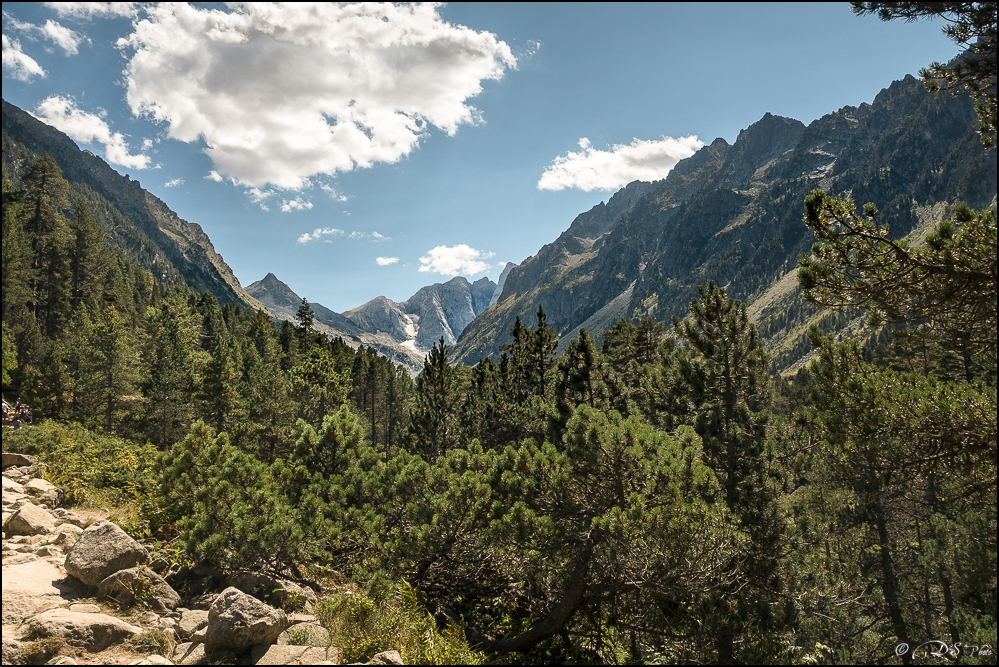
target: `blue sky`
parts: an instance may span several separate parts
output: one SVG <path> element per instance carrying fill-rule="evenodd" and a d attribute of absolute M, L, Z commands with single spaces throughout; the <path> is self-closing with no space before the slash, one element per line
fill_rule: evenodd
<path fill-rule="evenodd" d="M 3 97 L 66 132 L 153 192 L 188 221 L 200 223 L 244 286 L 272 272 L 309 300 L 342 312 L 381 294 L 402 301 L 422 286 L 459 276 L 497 278 L 505 261 L 519 262 L 556 238 L 575 217 L 631 180 L 662 178 L 676 161 L 719 136 L 729 141 L 767 112 L 808 122 L 844 106 L 868 102 L 893 80 L 956 54 L 956 46 L 941 34 L 942 22 L 889 23 L 853 16 L 847 4 L 463 4 L 354 8 L 213 4 L 142 6 L 125 3 L 3 3 Z"/>

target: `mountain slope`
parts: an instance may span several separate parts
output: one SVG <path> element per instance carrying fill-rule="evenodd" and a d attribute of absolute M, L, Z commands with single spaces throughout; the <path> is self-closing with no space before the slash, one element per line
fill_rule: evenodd
<path fill-rule="evenodd" d="M 396 303 L 382 295 L 341 315 L 319 304 L 310 304 L 315 316 L 317 330 L 331 337 L 341 337 L 350 344 L 371 346 L 390 359 L 407 367 L 414 376 L 422 370 L 426 353 L 442 336 L 450 346 L 466 326 L 487 307 L 497 286 L 485 277 L 471 284 L 465 278 L 457 277 L 447 282 L 423 287 L 406 302 Z M 278 319 L 294 321 L 302 299 L 270 272 L 265 278 L 246 287 L 246 291 Z"/>
<path fill-rule="evenodd" d="M 683 318 L 698 286 L 712 280 L 727 287 L 729 295 L 747 303 L 780 368 L 790 367 L 808 351 L 803 329 L 818 318 L 829 328 L 846 327 L 849 317 L 813 310 L 802 302 L 794 275 L 797 258 L 810 249 L 812 239 L 801 221 L 804 197 L 816 188 L 878 204 L 896 236 L 905 236 L 933 210 L 939 211 L 959 200 L 976 207 L 987 206 L 996 192 L 995 149 L 984 150 L 976 134 L 974 109 L 968 98 L 933 97 L 911 76 L 880 92 L 872 104 L 843 108 L 806 126 L 796 120 L 767 115 L 742 132 L 732 146 L 720 138 L 679 163 L 663 182 L 627 186 L 608 202 L 628 193 L 613 220 L 588 224 L 602 213 L 596 208 L 578 217 L 562 236 L 510 271 L 498 301 L 466 329 L 455 348 L 455 358 L 467 364 L 497 353 L 516 317 L 530 324 L 540 303 L 565 343 L 581 326 L 598 335 L 621 316 L 636 319 L 647 316 L 667 322 L 674 314 Z"/>
<path fill-rule="evenodd" d="M 36 155 L 48 153 L 56 160 L 75 194 L 84 196 L 112 244 L 122 249 L 129 257 L 161 279 L 169 282 L 180 280 L 196 290 L 210 292 L 222 303 L 239 303 L 252 308 L 259 308 L 260 304 L 245 292 L 200 225 L 182 220 L 161 200 L 142 188 L 140 183 L 118 173 L 99 157 L 78 147 L 68 136 L 4 100 L 2 104 L 3 160 L 11 175 L 16 175 L 28 167 Z"/>

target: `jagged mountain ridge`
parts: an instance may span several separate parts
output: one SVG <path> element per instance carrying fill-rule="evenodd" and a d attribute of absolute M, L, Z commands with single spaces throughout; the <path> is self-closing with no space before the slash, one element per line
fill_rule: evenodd
<path fill-rule="evenodd" d="M 462 276 L 446 282 L 423 287 L 407 300 L 398 304 L 382 295 L 341 315 L 317 303 L 310 303 L 319 331 L 333 337 L 339 336 L 349 343 L 366 345 L 374 348 L 397 363 L 402 363 L 414 374 L 420 372 L 427 351 L 443 336 L 447 345 L 452 345 L 465 327 L 489 306 L 497 285 L 485 277 L 471 284 Z M 294 321 L 302 299 L 271 272 L 265 278 L 246 287 L 246 291 L 261 303 L 278 319 Z"/>
<path fill-rule="evenodd" d="M 802 302 L 795 278 L 797 257 L 808 251 L 813 240 L 801 221 L 804 197 L 816 188 L 851 196 L 860 203 L 875 201 L 898 237 L 905 235 L 958 200 L 977 207 L 988 205 L 996 191 L 995 149 L 984 150 L 976 134 L 974 107 L 966 97 L 932 96 L 911 75 L 880 92 L 873 103 L 840 109 L 805 126 L 801 121 L 769 115 L 742 131 L 733 145 L 720 138 L 679 163 L 665 180 L 650 184 L 631 184 L 608 201 L 577 217 L 566 232 L 509 272 L 498 301 L 466 329 L 456 345 L 455 358 L 467 364 L 497 353 L 516 317 L 530 324 L 540 303 L 565 344 L 583 327 L 598 335 L 622 316 L 633 319 L 649 316 L 668 322 L 673 315 L 683 317 L 697 288 L 710 280 L 727 287 L 730 295 L 747 303 L 780 369 L 790 367 L 809 351 L 803 330 L 814 320 L 834 329 L 846 325 L 849 317 L 811 309 Z"/>

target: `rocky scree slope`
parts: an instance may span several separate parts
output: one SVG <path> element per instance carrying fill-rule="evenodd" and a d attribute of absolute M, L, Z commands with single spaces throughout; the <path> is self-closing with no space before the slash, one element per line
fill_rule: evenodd
<path fill-rule="evenodd" d="M 803 303 L 795 276 L 798 256 L 809 251 L 814 239 L 802 223 L 803 199 L 815 189 L 852 197 L 859 204 L 875 201 L 896 238 L 927 227 L 958 200 L 977 208 L 989 205 L 996 192 L 996 149 L 983 149 L 975 131 L 976 117 L 968 97 L 933 96 L 909 75 L 878 94 L 873 103 L 845 107 L 805 125 L 797 120 L 768 115 L 741 132 L 733 145 L 719 138 L 678 164 L 663 181 L 629 185 L 606 202 L 577 217 L 565 233 L 508 273 L 500 298 L 465 330 L 455 348 L 455 359 L 468 364 L 497 354 L 517 316 L 530 325 L 540 304 L 565 344 L 583 327 L 597 336 L 621 317 L 636 319 L 648 316 L 668 323 L 673 315 L 684 317 L 698 286 L 712 280 L 746 303 L 779 369 L 791 368 L 810 351 L 804 332 L 813 321 L 835 331 L 851 325 L 851 316 L 815 310 Z"/>

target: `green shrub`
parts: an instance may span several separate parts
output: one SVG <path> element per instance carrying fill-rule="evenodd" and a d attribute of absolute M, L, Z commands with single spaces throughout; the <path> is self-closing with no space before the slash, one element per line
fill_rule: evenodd
<path fill-rule="evenodd" d="M 79 425 L 45 421 L 35 427 L 4 432 L 3 443 L 5 450 L 37 456 L 47 467 L 44 477 L 64 490 L 67 505 L 111 509 L 114 521 L 133 534 L 142 534 L 145 529 L 143 518 L 149 503 L 150 493 L 154 480 L 152 468 L 156 457 L 155 449 L 150 444 L 140 445 L 128 440 L 91 431 Z"/>
<path fill-rule="evenodd" d="M 313 606 L 320 623 L 330 632 L 331 644 L 342 649 L 341 662 L 346 663 L 370 660 L 377 653 L 388 650 L 398 650 L 406 664 L 482 664 L 484 655 L 471 649 L 465 638 L 463 626 L 453 624 L 441 630 L 433 619 L 422 607 L 414 590 L 405 583 L 378 601 L 360 593 L 341 591 L 330 597 L 321 599 Z"/>

